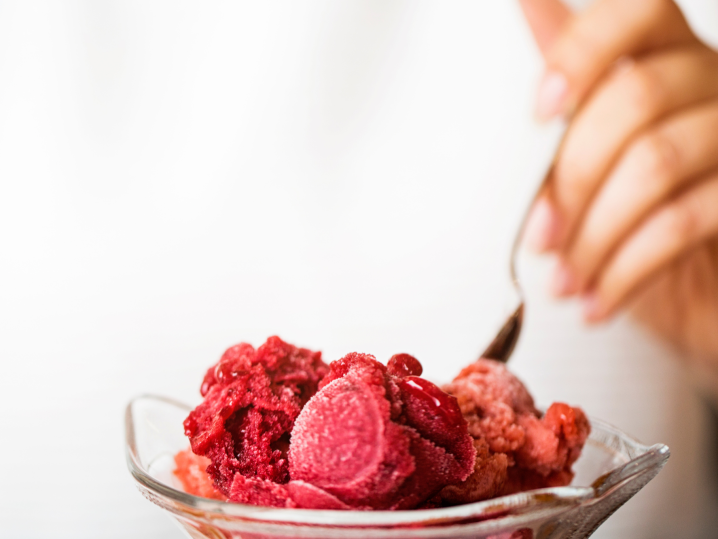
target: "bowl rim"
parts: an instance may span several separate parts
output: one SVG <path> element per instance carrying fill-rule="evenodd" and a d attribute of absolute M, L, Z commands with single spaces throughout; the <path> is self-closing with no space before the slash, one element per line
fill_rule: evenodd
<path fill-rule="evenodd" d="M 293 509 L 248 505 L 200 497 L 181 491 L 154 478 L 142 465 L 137 448 L 134 415 L 134 406 L 143 401 L 151 401 L 190 412 L 192 407 L 172 398 L 144 393 L 130 400 L 125 410 L 125 445 L 127 465 L 131 474 L 144 494 L 153 502 L 162 501 L 161 505 L 178 514 L 184 513 L 223 520 L 241 519 L 269 523 L 342 527 L 391 527 L 417 525 L 432 526 L 490 520 L 509 515 L 531 515 L 543 518 L 553 517 L 580 505 L 597 501 L 631 479 L 664 464 L 671 452 L 665 444 L 644 445 L 606 422 L 589 417 L 593 429 L 588 443 L 600 445 L 618 455 L 622 454 L 619 450 L 610 448 L 596 439 L 597 432 L 616 437 L 638 456 L 599 477 L 589 486 L 569 486 L 538 489 L 472 503 L 440 508 L 387 511 Z"/>

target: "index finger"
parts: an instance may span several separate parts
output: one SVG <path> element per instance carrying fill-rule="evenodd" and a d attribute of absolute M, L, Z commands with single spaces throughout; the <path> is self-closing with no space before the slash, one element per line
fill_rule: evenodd
<path fill-rule="evenodd" d="M 638 55 L 648 50 L 697 42 L 679 8 L 670 0 L 597 0 L 583 12 L 576 15 L 568 21 L 545 55 L 546 71 L 539 89 L 537 115 L 543 120 L 559 114 L 568 114 L 578 107 L 596 83 L 620 57 Z"/>

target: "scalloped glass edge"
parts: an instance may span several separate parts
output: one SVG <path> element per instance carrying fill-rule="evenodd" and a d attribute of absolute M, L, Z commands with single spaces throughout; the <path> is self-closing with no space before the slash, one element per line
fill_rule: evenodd
<path fill-rule="evenodd" d="M 342 527 L 342 537 L 353 528 L 363 537 L 368 529 L 412 528 L 412 536 L 423 536 L 422 528 L 434 531 L 427 535 L 436 536 L 437 526 L 452 534 L 469 525 L 476 533 L 535 527 L 537 522 L 547 522 L 577 508 L 606 505 L 605 515 L 600 513 L 594 518 L 586 535 L 568 535 L 564 537 L 586 537 L 611 514 L 651 480 L 662 469 L 671 453 L 665 444 L 644 445 L 605 422 L 591 418 L 592 431 L 589 441 L 623 458 L 626 462 L 594 479 L 590 486 L 569 486 L 535 490 L 473 503 L 444 508 L 396 511 L 353 511 L 286 509 L 245 505 L 193 496 L 164 483 L 153 476 L 141 459 L 137 446 L 138 422 L 136 407 L 145 405 L 158 406 L 186 414 L 193 408 L 171 398 L 149 395 L 141 395 L 131 400 L 126 409 L 125 420 L 127 465 L 143 495 L 149 500 L 179 517 L 213 526 L 253 533 L 271 534 L 291 524 L 292 528 L 312 526 L 312 535 L 320 537 L 319 528 L 328 527 L 335 531 Z M 154 430 L 162 434 L 161 428 L 153 425 Z"/>

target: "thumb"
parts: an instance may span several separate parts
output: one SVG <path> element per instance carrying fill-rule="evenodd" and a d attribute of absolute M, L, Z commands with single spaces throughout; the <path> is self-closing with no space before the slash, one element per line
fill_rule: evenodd
<path fill-rule="evenodd" d="M 563 27 L 572 15 L 571 10 L 560 0 L 519 0 L 522 10 L 541 52 L 544 56 Z"/>

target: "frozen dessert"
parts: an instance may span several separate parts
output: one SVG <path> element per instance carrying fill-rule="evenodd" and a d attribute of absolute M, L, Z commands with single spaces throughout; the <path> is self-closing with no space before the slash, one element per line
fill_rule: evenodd
<path fill-rule="evenodd" d="M 291 345 L 274 336 L 257 349 L 246 343 L 228 349 L 217 364 L 206 372 L 201 390 L 204 400 L 183 423 L 192 448 L 175 456 L 176 475 L 188 493 L 246 504 L 291 508 L 328 509 L 408 509 L 460 504 L 534 488 L 569 484 L 573 476 L 571 467 L 579 455 L 591 428 L 582 410 L 556 402 L 542 416 L 523 384 L 497 361 L 481 359 L 467 367 L 443 389 L 422 378 L 422 365 L 408 353 L 392 356 L 385 366 L 369 354 L 351 353 L 327 366 L 319 353 Z"/>
<path fill-rule="evenodd" d="M 329 370 L 321 358 L 321 353 L 293 346 L 276 337 L 271 337 L 257 349 L 245 343 L 229 348 L 216 365 L 207 370 L 201 388 L 203 401 L 185 420 L 184 427 L 194 453 L 208 458 L 212 463 L 206 469 L 219 491 L 232 500 L 261 505 L 276 505 L 269 488 L 257 493 L 255 483 L 282 484 L 289 482 L 287 454 L 291 431 L 302 408 L 317 390 L 319 382 Z"/>
<path fill-rule="evenodd" d="M 475 457 L 473 442 L 456 400 L 431 383 L 419 377 L 422 371 L 420 363 L 412 356 L 402 354 L 392 357 L 386 367 L 369 354 L 352 353 L 331 364 L 329 374 L 321 381 L 319 392 L 309 401 L 300 414 L 293 429 L 289 452 L 290 477 L 313 485 L 334 496 L 348 507 L 360 509 L 404 509 L 417 507 L 438 493 L 445 486 L 462 482 L 472 473 Z"/>
<path fill-rule="evenodd" d="M 177 453 L 174 458 L 176 468 L 173 473 L 179 479 L 185 491 L 201 497 L 227 501 L 227 497 L 217 490 L 213 481 L 206 471 L 211 462 L 208 458 L 194 454 L 190 448 Z"/>
<path fill-rule="evenodd" d="M 568 485 L 574 476 L 571 467 L 579 456 L 590 431 L 589 422 L 581 409 L 561 403 L 553 403 L 542 417 L 535 407 L 533 399 L 524 386 L 502 363 L 487 359 L 480 359 L 462 370 L 456 378 L 442 389 L 457 398 L 462 412 L 468 423 L 468 431 L 473 438 L 477 452 L 474 472 L 466 481 L 458 485 L 447 486 L 440 494 L 445 504 L 465 503 L 537 488 Z"/>
<path fill-rule="evenodd" d="M 353 508 L 368 509 L 413 508 L 427 501 L 446 486 L 464 481 L 474 470 L 475 448 L 457 401 L 430 382 L 419 377 L 422 367 L 416 359 L 403 353 L 393 357 L 386 367 L 369 355 L 352 353 L 328 366 L 322 362 L 320 353 L 294 347 L 274 336 L 256 350 L 246 343 L 228 349 L 217 364 L 208 370 L 201 388 L 204 400 L 183 423 L 194 454 L 208 458 L 207 473 L 217 490 L 232 501 L 249 504 L 288 507 L 342 509 Z M 187 490 L 207 485 L 183 479 L 195 475 L 183 468 L 195 463 L 177 458 L 177 474 Z"/>

